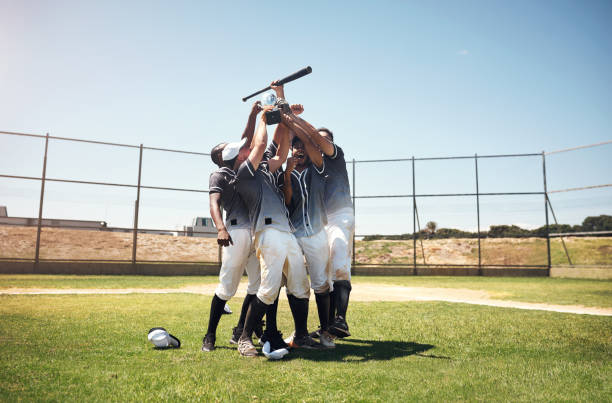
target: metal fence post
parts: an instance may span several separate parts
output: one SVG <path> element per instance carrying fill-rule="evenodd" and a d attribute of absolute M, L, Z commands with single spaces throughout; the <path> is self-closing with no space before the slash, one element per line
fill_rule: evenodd
<path fill-rule="evenodd" d="M 137 244 L 138 225 L 139 213 L 139 203 L 140 199 L 141 179 L 142 161 L 143 151 L 143 144 L 140 144 L 139 151 L 139 159 L 138 176 L 137 193 L 137 197 L 135 203 L 134 220 L 133 237 L 132 260 L 132 264 L 136 264 Z"/>
<path fill-rule="evenodd" d="M 416 259 L 416 212 L 415 177 L 415 159 L 412 155 L 412 181 L 413 215 L 413 275 L 417 275 L 416 264 L 417 266 Z"/>
<path fill-rule="evenodd" d="M 352 160 L 352 186 L 353 196 L 352 198 L 353 204 L 354 224 L 356 219 L 355 210 L 356 205 L 355 204 L 356 191 L 355 180 L 356 176 L 355 171 L 356 166 L 354 157 Z M 355 231 L 353 231 L 353 235 L 352 266 L 354 267 L 356 263 L 356 255 L 355 250 L 356 252 L 355 237 Z"/>
<path fill-rule="evenodd" d="M 41 182 L 41 187 L 38 218 L 37 227 L 37 235 L 35 249 L 35 262 L 36 266 L 39 262 L 40 250 L 40 243 L 42 223 L 42 217 L 44 196 L 46 173 L 47 158 L 48 150 L 49 134 L 46 132 L 45 141 L 45 147 L 43 163 L 43 168 Z"/>
<path fill-rule="evenodd" d="M 478 253 L 478 275 L 482 276 L 481 253 L 481 239 L 480 220 L 479 197 L 479 185 L 478 162 L 478 157 L 475 153 L 475 168 L 476 190 L 477 217 L 477 221 Z"/>
<path fill-rule="evenodd" d="M 547 273 L 550 277 L 551 263 L 551 259 L 550 236 L 549 224 L 548 207 L 547 183 L 546 170 L 546 166 L 545 153 L 543 150 L 542 153 L 543 179 L 544 192 L 545 210 L 546 229 L 545 232 L 546 232 L 547 248 Z"/>

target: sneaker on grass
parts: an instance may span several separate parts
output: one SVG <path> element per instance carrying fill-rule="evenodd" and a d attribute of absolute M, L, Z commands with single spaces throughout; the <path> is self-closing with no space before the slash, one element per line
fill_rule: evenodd
<path fill-rule="evenodd" d="M 352 334 L 350 334 L 348 325 L 345 319 L 341 316 L 337 316 L 333 323 L 329 327 L 328 331 L 333 335 L 339 338 L 349 337 Z"/>
<path fill-rule="evenodd" d="M 291 348 L 316 349 L 321 349 L 324 347 L 320 343 L 316 341 L 308 334 L 296 336 L 294 332 L 291 337 L 285 340 Z"/>
<path fill-rule="evenodd" d="M 334 342 L 334 336 L 333 336 L 327 331 L 323 331 L 320 333 L 320 337 L 319 339 L 320 343 L 324 348 L 328 349 L 332 349 L 336 347 L 335 343 Z"/>
<path fill-rule="evenodd" d="M 320 337 L 321 332 L 321 328 L 320 327 L 315 331 L 311 332 L 309 335 L 314 339 L 319 339 Z"/>
<path fill-rule="evenodd" d="M 208 352 L 213 351 L 215 348 L 216 335 L 209 333 L 207 334 L 206 334 L 203 340 L 201 351 Z"/>
<path fill-rule="evenodd" d="M 241 337 L 239 340 L 238 346 L 238 350 L 241 356 L 250 357 L 254 357 L 258 355 L 258 353 L 250 337 Z"/>

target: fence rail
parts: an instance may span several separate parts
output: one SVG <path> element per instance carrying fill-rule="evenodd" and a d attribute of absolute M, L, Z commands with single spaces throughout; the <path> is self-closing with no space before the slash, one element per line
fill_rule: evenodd
<path fill-rule="evenodd" d="M 562 192 L 608 187 L 612 184 L 607 184 L 547 191 L 546 172 L 546 155 L 611 144 L 612 140 L 595 144 L 548 152 L 534 153 L 455 156 L 398 158 L 394 159 L 346 160 L 347 164 L 352 166 L 352 196 L 354 211 L 356 199 L 412 198 L 413 222 L 413 252 L 412 263 L 392 264 L 396 266 L 413 267 L 415 274 L 418 267 L 476 267 L 482 275 L 481 269 L 488 267 L 515 267 L 546 268 L 549 272 L 551 264 L 550 238 L 568 236 L 578 234 L 550 234 L 549 229 L 549 209 L 557 222 L 548 194 Z M 179 230 L 140 228 L 138 222 L 141 189 L 147 189 L 184 192 L 209 193 L 208 189 L 197 189 L 142 185 L 142 159 L 144 150 L 205 156 L 209 156 L 209 153 L 128 144 L 73 138 L 27 133 L 0 131 L 0 135 L 29 137 L 43 139 L 45 144 L 42 173 L 41 177 L 0 174 L 0 178 L 24 180 L 36 180 L 41 182 L 38 218 L 36 222 L 37 232 L 34 263 L 45 260 L 58 261 L 94 261 L 139 262 L 159 262 L 155 261 L 137 259 L 138 234 L 147 232 L 186 233 L 188 231 Z M 40 246 L 41 228 L 46 227 L 62 227 L 43 224 L 43 211 L 45 187 L 45 182 L 55 182 L 131 188 L 136 190 L 136 199 L 134 205 L 134 225 L 130 227 L 110 227 L 106 229 L 133 233 L 131 260 L 96 259 L 40 259 Z M 545 236 L 547 243 L 547 263 L 542 265 L 499 265 L 483 263 L 481 249 L 480 200 L 481 196 L 535 196 L 543 196 L 545 225 Z M 478 264 L 426 264 L 422 240 L 418 235 L 421 231 L 417 199 L 434 197 L 475 197 L 475 213 L 477 224 Z M 136 184 L 78 180 L 66 178 L 47 178 L 46 173 L 49 141 L 66 141 L 135 149 L 139 149 L 138 175 Z M 526 192 L 480 192 L 479 180 L 478 161 L 482 159 L 501 158 L 531 158 L 534 157 L 541 158 L 542 168 L 542 190 Z M 416 193 L 416 184 L 415 161 L 474 160 L 474 180 L 475 192 L 461 193 L 442 193 L 424 194 Z M 412 193 L 406 194 L 376 195 L 356 195 L 356 172 L 358 164 L 389 163 L 394 162 L 410 162 L 412 166 Z M 423 254 L 423 264 L 417 262 L 417 240 L 421 240 L 421 250 Z M 356 261 L 355 243 L 353 238 L 353 265 L 359 265 Z M 0 258 L 0 260 L 33 260 L 22 258 Z M 567 249 L 563 243 L 569 262 L 571 263 Z M 204 263 L 190 261 L 180 263 Z M 220 263 L 220 253 L 216 262 Z M 191 231 L 196 234 L 205 232 Z M 61 228 L 77 228 L 73 226 Z"/>

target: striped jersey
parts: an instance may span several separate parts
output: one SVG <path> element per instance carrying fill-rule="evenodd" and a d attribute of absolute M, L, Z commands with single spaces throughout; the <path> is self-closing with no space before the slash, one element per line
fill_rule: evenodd
<path fill-rule="evenodd" d="M 236 173 L 229 168 L 223 167 L 212 173 L 209 179 L 209 193 L 221 193 L 221 204 L 226 214 L 225 225 L 227 229 L 242 228 L 250 228 L 250 223 L 248 211 L 242 199 L 236 189 Z"/>

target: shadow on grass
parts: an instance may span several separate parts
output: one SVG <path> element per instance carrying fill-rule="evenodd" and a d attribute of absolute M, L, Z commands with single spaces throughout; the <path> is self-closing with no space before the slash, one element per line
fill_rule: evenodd
<path fill-rule="evenodd" d="M 439 356 L 424 354 L 423 353 L 435 347 L 429 344 L 421 344 L 413 342 L 395 341 L 377 341 L 353 339 L 345 339 L 341 341 L 337 341 L 335 349 L 323 350 L 317 350 L 299 349 L 293 350 L 283 359 L 284 361 L 298 358 L 316 361 L 345 361 L 349 362 L 382 361 L 414 355 L 430 358 L 445 359 L 450 359 L 450 357 Z"/>

